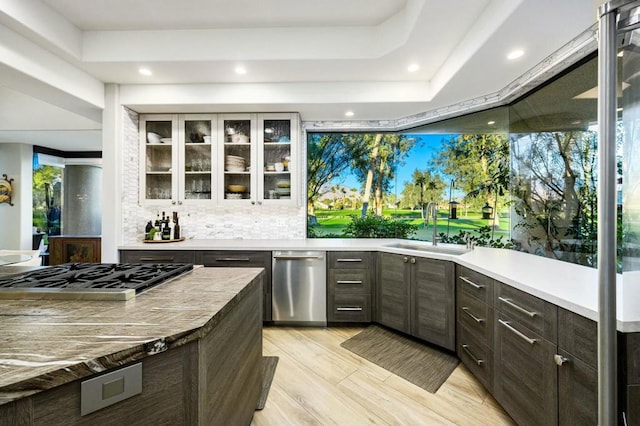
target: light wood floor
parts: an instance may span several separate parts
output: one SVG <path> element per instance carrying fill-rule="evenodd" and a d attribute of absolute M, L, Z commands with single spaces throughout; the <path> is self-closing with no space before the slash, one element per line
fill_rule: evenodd
<path fill-rule="evenodd" d="M 264 410 L 255 412 L 252 425 L 352 425 L 375 424 L 414 425 L 512 425 L 515 424 L 461 363 L 434 395 L 412 384 L 341 347 L 340 343 L 358 333 L 362 328 L 317 328 L 265 327 L 263 354 L 279 356 L 279 360 L 274 378 Z"/>

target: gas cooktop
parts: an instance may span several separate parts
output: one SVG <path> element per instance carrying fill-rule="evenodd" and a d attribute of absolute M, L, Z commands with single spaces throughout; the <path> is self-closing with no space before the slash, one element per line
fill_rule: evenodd
<path fill-rule="evenodd" d="M 192 264 L 159 263 L 155 264 L 122 264 L 90 263 L 69 263 L 3 277 L 0 277 L 0 299 L 29 298 L 64 299 L 109 300 L 127 300 L 147 289 L 183 274 L 194 269 Z"/>

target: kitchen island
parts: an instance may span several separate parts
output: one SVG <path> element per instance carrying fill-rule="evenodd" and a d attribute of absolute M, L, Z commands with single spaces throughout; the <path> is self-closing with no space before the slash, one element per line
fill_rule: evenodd
<path fill-rule="evenodd" d="M 192 272 L 157 286 L 125 302 L 69 300 L 0 300 L 3 329 L 0 350 L 0 424 L 30 425 L 115 424 L 173 424 L 178 425 L 249 424 L 259 397 L 262 379 L 262 323 L 261 318 L 263 270 L 254 268 L 195 268 Z M 81 416 L 81 406 L 85 407 L 84 381 L 102 376 L 111 378 L 98 386 L 98 400 L 115 400 L 114 404 Z M 117 378 L 118 371 L 141 364 L 140 392 L 118 402 L 118 395 L 129 392 L 129 379 Z"/>

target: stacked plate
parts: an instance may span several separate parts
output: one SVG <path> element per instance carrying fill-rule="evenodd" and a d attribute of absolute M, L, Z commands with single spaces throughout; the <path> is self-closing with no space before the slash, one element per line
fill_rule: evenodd
<path fill-rule="evenodd" d="M 279 181 L 277 182 L 276 183 L 276 187 L 275 191 L 279 199 L 286 199 L 290 198 L 291 191 L 290 186 L 290 182 L 288 181 Z"/>
<path fill-rule="evenodd" d="M 231 155 L 227 155 L 225 158 L 225 170 L 232 172 L 244 172 L 246 165 L 245 160 L 243 157 Z"/>

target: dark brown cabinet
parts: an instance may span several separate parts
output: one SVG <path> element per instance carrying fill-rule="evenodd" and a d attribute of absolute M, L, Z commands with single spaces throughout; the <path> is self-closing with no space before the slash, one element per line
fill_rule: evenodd
<path fill-rule="evenodd" d="M 493 347 L 494 325 L 493 292 L 494 281 L 491 279 L 465 267 L 457 266 L 456 271 L 456 292 L 457 304 L 456 351 L 463 364 L 476 376 L 486 389 L 493 392 Z"/>
<path fill-rule="evenodd" d="M 373 278 L 375 277 L 375 267 L 374 256 L 369 252 L 328 252 L 327 257 L 328 275 L 327 290 L 328 294 L 327 301 L 327 322 L 371 322 Z"/>
<path fill-rule="evenodd" d="M 195 252 L 192 250 L 120 250 L 120 262 L 125 263 L 195 263 Z"/>
<path fill-rule="evenodd" d="M 410 313 L 409 304 L 409 256 L 400 255 L 385 253 L 380 253 L 379 258 L 379 278 L 377 284 L 377 322 L 396 330 L 406 333 L 410 333 L 409 324 Z"/>
<path fill-rule="evenodd" d="M 228 251 L 206 250 L 120 250 L 120 262 L 127 263 L 189 263 L 201 265 L 208 267 L 255 267 L 264 268 L 265 272 L 263 284 L 263 321 L 272 321 L 271 286 L 271 251 Z"/>
<path fill-rule="evenodd" d="M 409 334 L 451 350 L 455 350 L 455 329 L 454 276 L 453 264 L 445 261 L 393 254 L 381 253 L 379 263 L 380 270 L 377 295 L 377 321 L 384 325 Z"/>
<path fill-rule="evenodd" d="M 271 297 L 272 279 L 271 251 L 219 251 L 195 251 L 195 263 L 204 265 L 206 267 L 255 267 L 264 268 L 265 274 L 263 284 L 263 321 L 272 321 L 272 301 Z"/>
<path fill-rule="evenodd" d="M 558 390 L 556 365 L 553 360 L 557 352 L 557 307 L 543 300 L 496 281 L 494 289 L 495 320 L 494 325 L 495 344 L 494 349 L 494 396 L 518 424 L 547 425 L 558 425 Z"/>
<path fill-rule="evenodd" d="M 558 308 L 558 353 L 554 356 L 554 360 L 557 365 L 558 379 L 558 408 L 560 425 L 596 425 L 598 421 L 597 397 L 598 387 L 597 358 L 597 323 L 574 313 Z"/>

